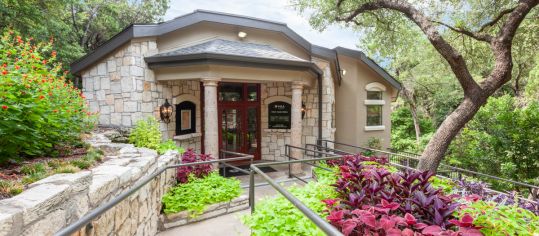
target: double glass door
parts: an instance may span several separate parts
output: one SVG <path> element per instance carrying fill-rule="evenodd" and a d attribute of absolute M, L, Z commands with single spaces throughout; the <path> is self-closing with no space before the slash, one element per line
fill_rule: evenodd
<path fill-rule="evenodd" d="M 260 159 L 260 150 L 259 152 L 260 142 L 259 122 L 260 112 L 259 84 L 231 83 L 220 83 L 219 87 L 218 106 L 220 128 L 219 133 L 219 138 L 220 148 L 232 152 L 245 153 L 254 155 L 255 159 Z M 234 155 L 225 155 L 226 158 L 234 157 Z"/>

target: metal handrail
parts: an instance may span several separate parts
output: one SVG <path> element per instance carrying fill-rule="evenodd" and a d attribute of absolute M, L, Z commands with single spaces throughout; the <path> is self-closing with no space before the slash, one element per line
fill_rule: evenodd
<path fill-rule="evenodd" d="M 133 186 L 126 191 L 122 193 L 106 203 L 96 208 L 73 223 L 57 232 L 54 236 L 69 236 L 76 232 L 82 228 L 87 225 L 91 225 L 91 221 L 98 217 L 121 202 L 122 201 L 134 193 L 145 185 L 168 169 L 186 166 L 190 166 L 204 164 L 220 163 L 253 159 L 255 157 L 252 155 L 248 155 L 239 153 L 235 153 L 243 155 L 243 156 L 234 158 L 220 159 L 207 161 L 188 163 L 171 165 L 163 167 L 159 169 L 151 175 L 147 176 L 138 182 Z"/>
<path fill-rule="evenodd" d="M 343 234 L 336 228 L 313 211 L 292 194 L 284 188 L 274 181 L 267 175 L 261 171 L 258 167 L 287 164 L 302 163 L 329 160 L 335 159 L 342 158 L 342 155 L 338 156 L 319 158 L 307 159 L 286 161 L 280 162 L 267 163 L 253 164 L 250 167 L 251 170 L 250 175 L 249 200 L 249 204 L 251 207 L 251 212 L 254 213 L 255 209 L 255 197 L 254 174 L 259 174 L 264 179 L 275 189 L 281 194 L 289 201 L 308 218 L 318 227 L 324 232 L 328 235 L 333 236 L 342 236 Z M 303 149 L 298 147 L 296 148 Z M 293 146 L 287 145 L 293 147 Z"/>
<path fill-rule="evenodd" d="M 460 172 L 467 173 L 473 175 L 480 176 L 497 180 L 507 182 L 529 188 L 539 189 L 539 186 L 535 186 L 530 184 L 516 181 L 495 176 L 482 173 L 456 167 L 448 165 L 442 164 L 439 165 L 445 168 L 452 170 L 456 172 Z M 416 160 L 421 160 L 418 158 L 389 152 L 381 150 L 369 148 L 353 145 L 337 142 L 329 140 L 321 140 L 321 142 L 330 143 L 345 146 L 357 148 L 370 151 L 377 152 L 390 155 L 394 155 L 406 158 L 408 158 Z M 322 147 L 326 146 L 328 145 L 322 145 L 324 146 Z"/>

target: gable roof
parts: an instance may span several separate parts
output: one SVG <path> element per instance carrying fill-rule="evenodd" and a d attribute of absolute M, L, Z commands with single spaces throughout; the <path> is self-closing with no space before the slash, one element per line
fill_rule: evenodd
<path fill-rule="evenodd" d="M 330 49 L 312 44 L 295 32 L 289 28 L 286 24 L 278 22 L 238 15 L 225 13 L 202 10 L 197 10 L 193 12 L 173 19 L 168 21 L 156 24 L 134 24 L 129 26 L 96 49 L 71 64 L 71 73 L 78 74 L 83 70 L 134 38 L 149 37 L 154 37 L 163 35 L 182 28 L 202 22 L 212 22 L 273 31 L 284 34 L 287 37 L 313 55 L 323 58 L 332 62 L 338 64 L 337 54 L 339 53 L 339 48 Z M 345 49 L 356 52 L 353 57 L 363 61 L 370 67 L 397 89 L 401 88 L 400 83 L 396 80 L 378 65 L 371 60 L 364 56 L 363 52 L 349 49 Z M 361 54 L 365 57 L 356 57 Z"/>

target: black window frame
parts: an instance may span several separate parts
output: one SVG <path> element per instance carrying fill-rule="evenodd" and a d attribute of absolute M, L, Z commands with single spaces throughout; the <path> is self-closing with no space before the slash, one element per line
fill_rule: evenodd
<path fill-rule="evenodd" d="M 176 105 L 176 135 L 182 135 L 194 133 L 196 132 L 196 104 L 190 101 L 184 101 Z M 191 112 L 191 128 L 189 129 L 181 130 L 181 111 L 184 110 L 190 110 Z"/>

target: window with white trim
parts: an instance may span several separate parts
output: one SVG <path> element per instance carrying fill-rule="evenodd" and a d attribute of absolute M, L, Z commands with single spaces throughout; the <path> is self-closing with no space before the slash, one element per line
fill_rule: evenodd
<path fill-rule="evenodd" d="M 379 83 L 375 82 L 369 84 L 365 86 L 366 92 L 366 98 L 365 102 L 366 110 L 366 120 L 365 129 L 366 131 L 383 130 L 386 128 L 383 124 L 383 107 L 385 104 L 385 100 L 383 100 L 384 95 L 384 91 L 386 90 L 385 86 Z"/>

